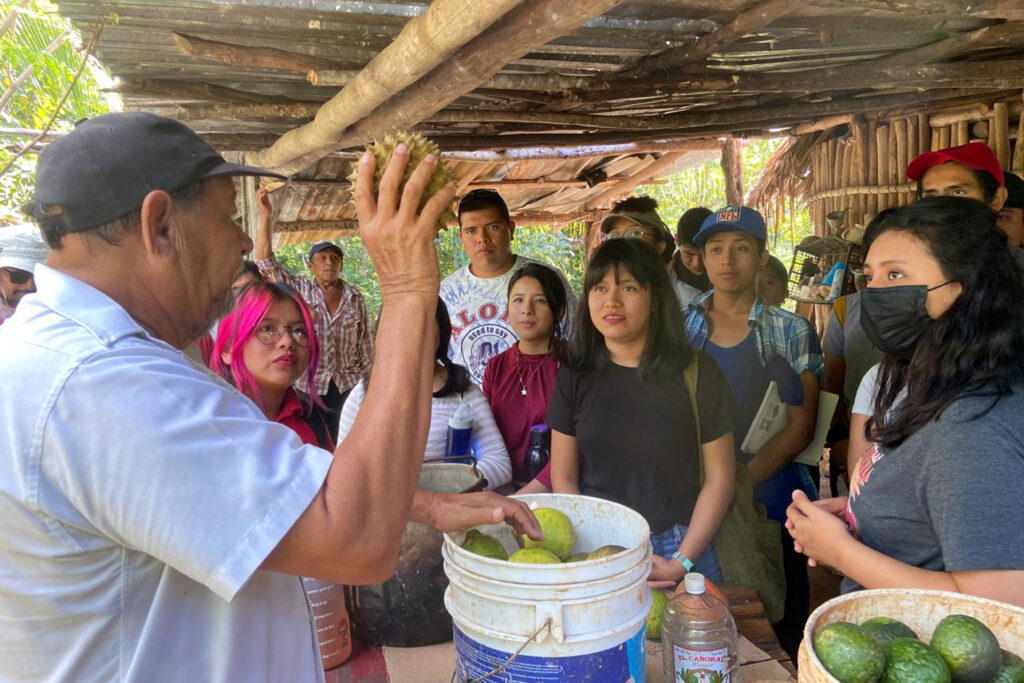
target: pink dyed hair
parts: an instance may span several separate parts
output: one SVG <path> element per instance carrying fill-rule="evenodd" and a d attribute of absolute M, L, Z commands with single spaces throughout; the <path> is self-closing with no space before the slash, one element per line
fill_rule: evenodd
<path fill-rule="evenodd" d="M 298 292 L 286 284 L 261 281 L 249 285 L 239 293 L 234 307 L 220 322 L 209 363 L 211 370 L 233 385 L 241 392 L 262 406 L 261 391 L 243 361 L 243 348 L 253 336 L 273 304 L 283 301 L 296 303 L 309 334 L 309 363 L 303 375 L 307 385 L 312 386 L 320 354 L 320 350 L 312 315 L 306 303 Z M 223 351 L 229 352 L 232 360 L 230 365 L 222 361 Z M 311 395 L 310 400 L 319 403 L 319 397 Z"/>

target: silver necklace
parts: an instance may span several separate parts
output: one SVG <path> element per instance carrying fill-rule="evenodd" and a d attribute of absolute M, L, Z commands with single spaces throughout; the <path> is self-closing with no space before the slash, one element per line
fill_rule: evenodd
<path fill-rule="evenodd" d="M 516 364 L 517 374 L 521 387 L 521 395 L 525 397 L 527 394 L 527 386 L 540 369 L 543 364 L 543 360 L 536 365 L 524 381 L 520 363 L 518 350 L 515 357 L 516 359 Z"/>

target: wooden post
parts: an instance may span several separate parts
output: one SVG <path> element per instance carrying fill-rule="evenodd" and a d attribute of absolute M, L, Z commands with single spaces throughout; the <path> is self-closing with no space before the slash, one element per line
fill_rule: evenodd
<path fill-rule="evenodd" d="M 898 173 L 897 167 L 898 163 L 897 158 L 898 150 L 896 138 L 896 132 L 897 126 L 895 121 L 889 123 L 888 132 L 888 158 L 886 182 L 889 184 L 895 184 Z M 890 197 L 890 206 L 900 206 L 900 197 L 898 193 L 893 193 Z"/>
<path fill-rule="evenodd" d="M 952 143 L 953 146 L 961 146 L 966 144 L 969 140 L 969 122 L 965 120 L 956 122 L 955 127 L 955 132 L 953 136 Z"/>
<path fill-rule="evenodd" d="M 1022 110 L 1018 124 L 1018 132 L 1015 145 L 1015 150 L 1013 162 L 1013 171 L 1019 175 L 1024 172 L 1024 110 Z M 1021 98 L 1024 99 L 1024 93 Z"/>
<path fill-rule="evenodd" d="M 928 117 L 926 113 L 922 112 L 917 115 L 918 147 L 918 154 L 926 152 L 930 150 L 932 130 L 928 123 Z"/>
<path fill-rule="evenodd" d="M 743 205 L 744 199 L 743 176 L 742 166 L 743 146 L 741 140 L 730 137 L 725 142 L 720 161 L 723 170 L 725 181 L 725 192 L 727 204 Z"/>
<path fill-rule="evenodd" d="M 907 119 L 899 119 L 892 123 L 895 130 L 896 151 L 895 158 L 895 172 L 890 182 L 903 182 L 905 178 L 905 173 L 908 162 L 908 123 Z M 900 192 L 898 201 L 900 206 L 906 205 L 909 201 L 909 194 L 905 192 Z"/>
<path fill-rule="evenodd" d="M 876 143 L 877 185 L 889 184 L 889 175 L 888 168 L 890 154 L 889 151 L 889 127 L 880 125 L 876 130 Z M 878 198 L 878 210 L 880 211 L 891 206 L 888 195 L 879 193 Z"/>
<path fill-rule="evenodd" d="M 877 133 L 878 125 L 877 121 L 873 120 L 869 124 L 865 139 L 868 151 L 867 174 L 867 184 L 873 186 L 877 186 L 880 181 L 878 176 L 877 147 Z M 877 192 L 867 195 L 866 211 L 868 215 L 872 216 L 879 211 L 879 196 Z"/>
<path fill-rule="evenodd" d="M 951 129 L 949 125 L 946 125 L 939 128 L 939 138 L 938 149 L 946 149 L 952 146 L 951 143 Z"/>
<path fill-rule="evenodd" d="M 993 105 L 993 115 L 992 120 L 994 131 L 994 150 L 999 160 L 1000 168 L 1009 170 L 1011 161 L 1010 152 L 1009 127 L 1008 105 L 1004 102 L 998 102 Z"/>

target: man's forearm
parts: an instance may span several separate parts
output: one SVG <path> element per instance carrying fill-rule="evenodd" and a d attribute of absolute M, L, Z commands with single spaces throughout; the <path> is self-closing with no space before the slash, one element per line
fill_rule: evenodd
<path fill-rule="evenodd" d="M 435 303 L 420 295 L 384 301 L 377 341 L 378 359 L 367 386 L 366 396 L 350 432 L 335 454 L 340 466 L 333 467 L 327 483 L 329 496 L 335 492 L 358 490 L 364 498 L 365 509 L 374 513 L 360 520 L 360 536 L 384 549 L 396 552 L 406 523 L 409 519 L 429 427 L 432 372 L 431 364 L 432 348 L 420 342 L 433 334 Z"/>
<path fill-rule="evenodd" d="M 251 255 L 252 260 L 257 261 L 269 259 L 273 255 L 272 246 L 273 222 L 270 216 L 262 215 L 260 222 L 260 226 L 254 241 L 254 246 Z"/>
<path fill-rule="evenodd" d="M 805 424 L 801 421 L 791 420 L 784 428 L 764 445 L 747 465 L 748 470 L 755 486 L 766 481 L 777 474 L 807 447 L 813 437 L 813 431 L 809 433 Z"/>

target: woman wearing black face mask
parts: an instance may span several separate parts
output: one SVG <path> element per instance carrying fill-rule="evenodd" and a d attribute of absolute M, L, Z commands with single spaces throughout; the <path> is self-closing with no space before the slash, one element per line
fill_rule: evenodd
<path fill-rule="evenodd" d="M 798 546 L 810 559 L 836 567 L 855 583 L 868 588 L 927 588 L 963 592 L 1024 606 L 1024 545 L 1021 541 L 1019 504 L 1024 477 L 1024 281 L 989 208 L 973 200 L 937 196 L 906 207 L 887 222 L 867 253 L 865 272 L 872 280 L 862 299 L 862 320 L 866 334 L 885 354 L 879 367 L 867 435 L 873 442 L 853 473 L 850 499 L 832 499 L 813 504 L 797 491 L 786 522 Z"/>

